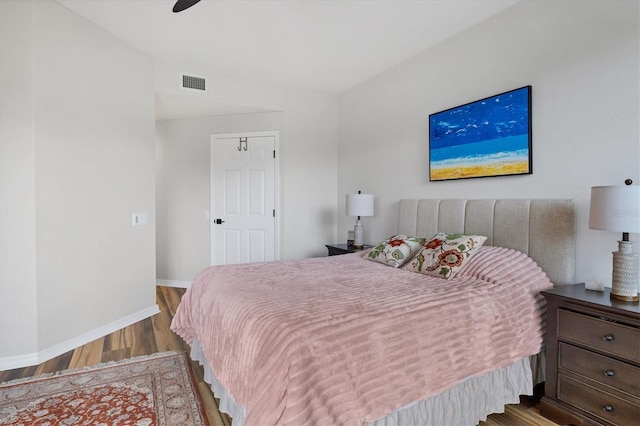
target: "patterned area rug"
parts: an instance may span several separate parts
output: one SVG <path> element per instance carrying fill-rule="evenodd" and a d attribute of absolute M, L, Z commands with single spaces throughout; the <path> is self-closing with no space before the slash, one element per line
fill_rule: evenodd
<path fill-rule="evenodd" d="M 204 426 L 208 425 L 192 376 L 188 359 L 184 353 L 166 352 L 148 356 L 132 358 L 116 363 L 109 363 L 78 370 L 63 371 L 54 375 L 32 377 L 0 384 L 0 425 L 44 425 L 156 426 Z"/>

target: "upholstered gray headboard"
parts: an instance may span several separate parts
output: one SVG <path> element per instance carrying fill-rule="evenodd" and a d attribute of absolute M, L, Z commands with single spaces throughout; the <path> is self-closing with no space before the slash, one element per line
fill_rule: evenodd
<path fill-rule="evenodd" d="M 398 234 L 425 236 L 429 237 L 438 232 L 464 233 L 488 236 L 485 245 L 500 246 L 515 249 L 528 254 L 547 274 L 556 286 L 574 283 L 575 269 L 576 227 L 575 207 L 572 200 L 533 199 L 513 200 L 486 200 L 404 199 L 399 202 Z"/>

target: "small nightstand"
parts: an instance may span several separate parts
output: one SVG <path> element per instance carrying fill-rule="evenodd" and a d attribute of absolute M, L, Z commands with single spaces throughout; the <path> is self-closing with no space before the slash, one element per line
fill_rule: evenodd
<path fill-rule="evenodd" d="M 546 370 L 545 394 L 540 403 L 540 413 L 560 424 L 589 425 L 631 425 L 640 422 L 640 305 L 610 300 L 610 288 L 602 292 L 585 290 L 584 284 L 565 286 L 542 292 L 547 301 Z"/>
<path fill-rule="evenodd" d="M 373 246 L 368 245 L 364 245 L 363 248 L 356 248 L 352 246 L 348 246 L 347 244 L 328 244 L 325 246 L 328 250 L 328 256 L 340 255 L 350 253 L 356 252 L 368 249 Z"/>

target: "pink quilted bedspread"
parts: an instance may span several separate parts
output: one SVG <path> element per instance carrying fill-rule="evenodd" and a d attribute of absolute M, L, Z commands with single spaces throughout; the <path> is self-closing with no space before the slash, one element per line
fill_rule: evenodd
<path fill-rule="evenodd" d="M 245 409 L 247 425 L 285 424 L 290 425 L 358 425 L 376 420 L 403 406 L 447 389 L 469 377 L 504 367 L 526 356 L 539 353 L 543 339 L 542 317 L 544 302 L 538 292 L 553 286 L 548 278 L 533 261 L 520 252 L 502 248 L 482 247 L 454 279 L 444 280 L 371 262 L 356 254 L 292 261 L 211 267 L 201 272 L 182 299 L 171 328 L 186 341 L 199 340 L 218 380 Z"/>

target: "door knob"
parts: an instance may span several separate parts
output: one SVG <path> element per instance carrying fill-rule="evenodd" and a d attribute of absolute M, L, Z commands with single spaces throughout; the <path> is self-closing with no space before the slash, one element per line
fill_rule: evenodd
<path fill-rule="evenodd" d="M 218 218 L 216 219 L 215 220 L 215 224 L 221 224 L 225 222 L 225 221 L 219 218 Z"/>

